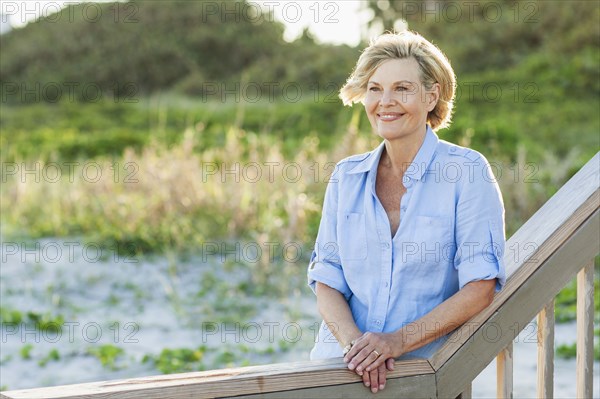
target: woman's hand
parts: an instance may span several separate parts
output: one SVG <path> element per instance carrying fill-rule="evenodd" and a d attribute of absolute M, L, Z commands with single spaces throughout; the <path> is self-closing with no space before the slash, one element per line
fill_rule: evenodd
<path fill-rule="evenodd" d="M 383 363 L 378 367 L 369 372 L 362 373 L 362 377 L 364 385 L 371 388 L 372 393 L 376 393 L 380 390 L 383 390 L 385 387 L 387 371 L 394 371 L 394 358 L 389 358 Z"/>
<path fill-rule="evenodd" d="M 402 342 L 396 335 L 387 333 L 379 333 L 367 332 L 354 341 L 352 348 L 344 357 L 344 361 L 348 363 L 348 368 L 355 371 L 364 378 L 364 374 L 370 374 L 373 378 L 373 372 L 377 372 L 380 366 L 384 365 L 387 360 L 396 358 L 402 354 Z"/>

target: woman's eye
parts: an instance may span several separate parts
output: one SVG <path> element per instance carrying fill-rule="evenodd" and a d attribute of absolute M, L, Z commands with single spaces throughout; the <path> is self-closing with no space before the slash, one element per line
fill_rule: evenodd
<path fill-rule="evenodd" d="M 368 91 L 377 91 L 380 89 L 376 87 L 372 87 L 368 89 L 370 90 Z"/>
<path fill-rule="evenodd" d="M 399 91 L 404 91 L 408 90 L 408 88 L 401 86 L 396 87 L 396 90 Z"/>

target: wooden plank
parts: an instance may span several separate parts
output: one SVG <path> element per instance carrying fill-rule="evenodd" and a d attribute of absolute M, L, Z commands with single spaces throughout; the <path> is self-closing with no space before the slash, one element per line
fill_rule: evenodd
<path fill-rule="evenodd" d="M 275 392 L 306 388 L 354 383 L 363 380 L 355 373 L 350 371 L 342 360 L 338 359 L 275 364 L 198 372 L 99 382 L 3 392 L 6 398 L 26 398 L 30 399 L 43 398 L 150 398 L 212 398 L 248 394 Z M 427 360 L 421 359 L 395 361 L 395 370 L 388 374 L 389 379 L 424 374 L 433 374 L 433 370 Z"/>
<path fill-rule="evenodd" d="M 456 399 L 472 399 L 472 383 L 471 383 L 467 385 L 467 387 L 463 389 L 462 393 L 457 396 Z"/>
<path fill-rule="evenodd" d="M 506 347 L 499 352 L 496 358 L 497 362 L 497 397 L 511 399 L 513 398 L 513 340 Z"/>
<path fill-rule="evenodd" d="M 513 275 L 528 258 L 533 257 L 533 261 L 538 258 L 536 253 L 539 245 L 547 241 L 553 241 L 560 237 L 552 237 L 554 232 L 564 228 L 566 223 L 571 222 L 579 223 L 577 214 L 582 206 L 593 196 L 594 200 L 589 205 L 592 212 L 582 216 L 584 221 L 600 204 L 600 197 L 598 193 L 600 186 L 600 151 L 589 161 L 519 229 L 511 238 L 513 247 L 506 245 L 506 253 L 504 258 L 508 276 Z"/>
<path fill-rule="evenodd" d="M 436 398 L 435 378 L 435 374 L 426 374 L 417 376 L 388 379 L 385 389 L 374 394 L 361 383 L 357 383 L 332 386 L 262 394 L 238 396 L 234 398 L 238 399 L 282 399 L 329 398 L 355 398 L 360 399 L 364 398 L 383 399 L 412 398 Z"/>
<path fill-rule="evenodd" d="M 600 211 L 597 211 L 562 245 L 561 249 L 554 254 L 545 262 L 544 267 L 538 270 L 526 280 L 502 306 L 499 310 L 468 338 L 469 344 L 461 347 L 436 373 L 436 381 L 438 385 L 438 397 L 454 397 L 460 393 L 460 389 L 475 378 L 480 371 L 505 347 L 511 342 L 514 338 L 534 317 L 574 276 L 585 263 L 600 251 Z"/>
<path fill-rule="evenodd" d="M 554 356 L 554 329 L 555 325 L 554 310 L 554 299 L 552 299 L 542 310 L 538 315 L 537 320 L 538 357 L 537 366 L 537 397 L 541 399 L 554 398 L 553 390 Z"/>
<path fill-rule="evenodd" d="M 594 262 L 592 259 L 577 275 L 577 347 L 576 370 L 576 389 L 578 398 L 592 398 L 593 388 L 593 350 L 594 338 L 593 334 L 594 304 Z"/>
<path fill-rule="evenodd" d="M 507 301 L 522 284 L 530 276 L 558 249 L 566 239 L 600 207 L 600 189 L 597 189 L 571 216 L 559 229 L 550 234 L 541 226 L 530 226 L 529 222 L 534 219 L 537 213 L 507 242 L 505 255 L 503 259 L 507 268 L 507 283 L 503 290 L 495 295 L 493 303 L 451 334 L 445 343 L 429 360 L 436 372 L 461 346 L 466 343 L 474 329 L 480 326 Z M 554 210 L 556 214 L 552 215 L 546 212 L 541 216 L 553 221 L 557 218 L 562 219 L 561 208 L 564 204 L 556 204 Z M 519 248 L 536 249 L 533 253 L 526 252 L 526 258 L 520 255 Z M 518 268 L 512 274 L 508 275 L 509 263 Z M 525 229 L 526 233 L 531 234 L 531 238 L 527 238 L 521 230 Z M 543 223 L 537 219 L 538 224 Z M 547 204 L 553 201 L 553 197 Z M 509 248 L 515 248 L 514 252 Z"/>

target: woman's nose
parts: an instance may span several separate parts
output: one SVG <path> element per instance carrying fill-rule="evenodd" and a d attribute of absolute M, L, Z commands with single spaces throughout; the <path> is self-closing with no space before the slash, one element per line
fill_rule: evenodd
<path fill-rule="evenodd" d="M 380 104 L 385 106 L 390 104 L 393 103 L 394 100 L 393 93 L 391 90 L 383 90 L 382 96 L 380 102 Z"/>

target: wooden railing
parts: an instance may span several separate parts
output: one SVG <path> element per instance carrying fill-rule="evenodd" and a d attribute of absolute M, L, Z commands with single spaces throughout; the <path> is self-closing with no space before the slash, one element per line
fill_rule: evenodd
<path fill-rule="evenodd" d="M 234 397 L 255 398 L 357 397 L 396 398 L 470 398 L 472 381 L 493 359 L 497 358 L 497 397 L 511 398 L 513 386 L 513 339 L 537 315 L 538 327 L 538 398 L 553 397 L 554 327 L 554 298 L 567 283 L 577 276 L 577 398 L 592 398 L 593 344 L 593 259 L 600 251 L 600 153 L 593 158 L 508 240 L 504 257 L 508 282 L 490 306 L 452 333 L 446 343 L 430 359 L 398 360 L 394 371 L 389 374 L 385 390 L 372 395 L 355 373 L 348 371 L 341 359 L 277 364 L 120 380 L 5 392 L 0 395 L 5 398 L 220 398 Z"/>

